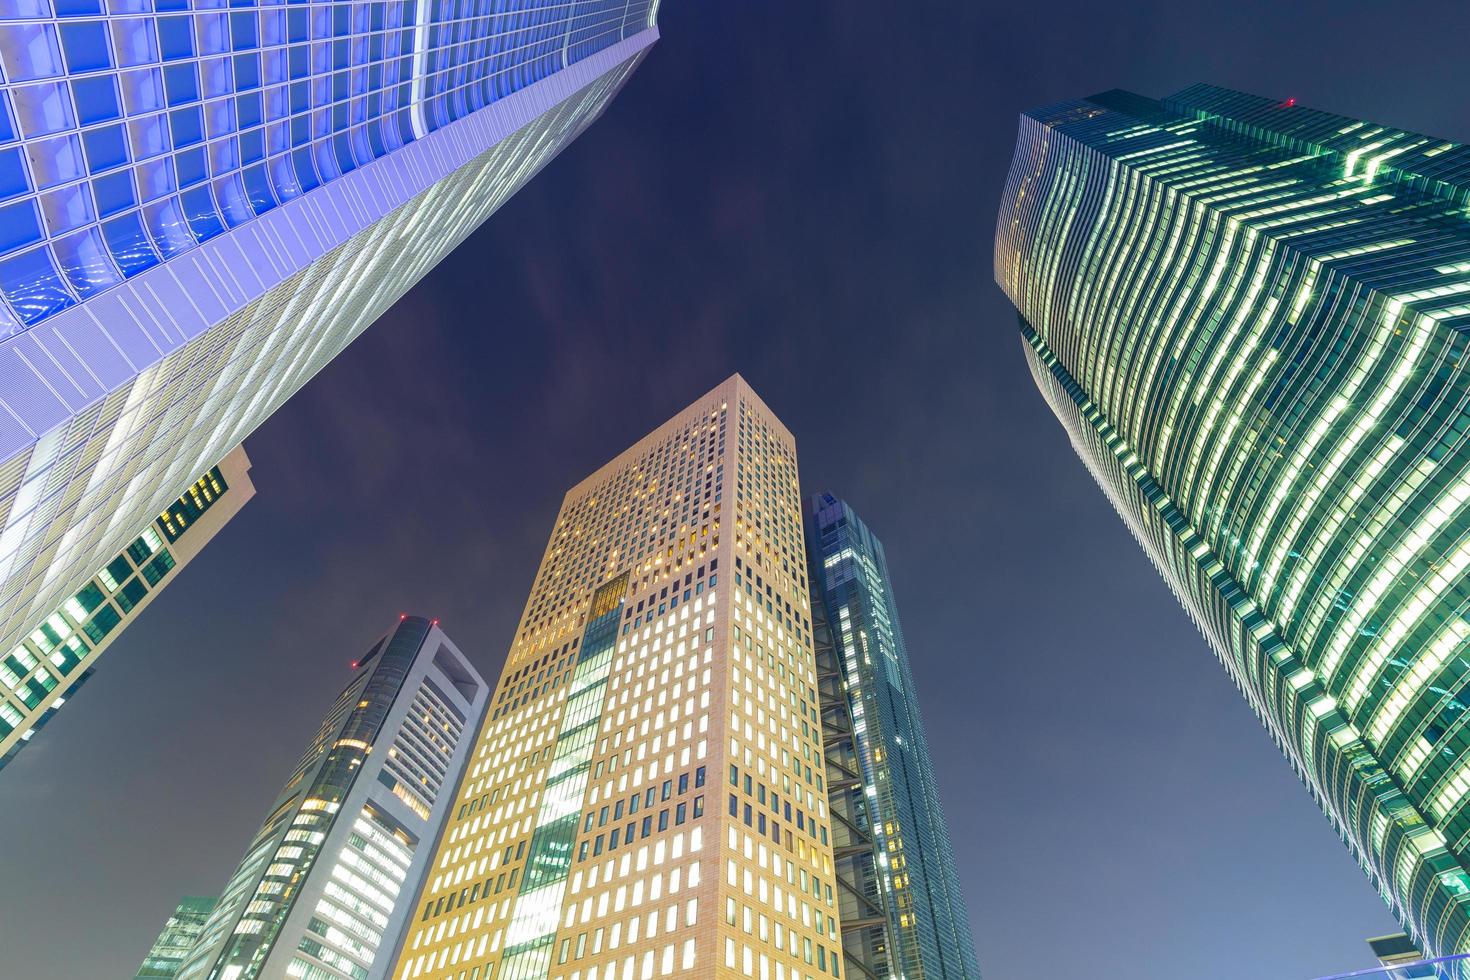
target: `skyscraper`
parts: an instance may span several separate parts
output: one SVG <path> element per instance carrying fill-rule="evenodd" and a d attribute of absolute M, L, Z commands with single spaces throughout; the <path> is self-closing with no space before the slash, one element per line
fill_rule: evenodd
<path fill-rule="evenodd" d="M 980 975 L 950 839 L 940 801 L 883 545 L 849 505 L 827 493 L 809 499 L 806 524 L 820 706 L 824 731 L 843 944 L 849 977 L 900 977 L 913 980 L 977 980 Z"/>
<path fill-rule="evenodd" d="M 367 980 L 384 976 L 390 952 L 408 917 L 411 898 L 452 806 L 455 790 L 471 750 L 471 737 L 485 710 L 489 687 L 434 621 L 406 616 L 352 665 L 355 673 L 333 705 L 224 888 L 203 932 L 178 974 L 181 980 L 277 980 L 284 978 Z"/>
<path fill-rule="evenodd" d="M 566 492 L 457 802 L 391 977 L 448 980 L 612 980 L 672 976 L 757 976 L 770 980 L 841 977 L 840 944 L 794 440 L 743 379 L 735 375 Z"/>
<path fill-rule="evenodd" d="M 255 490 L 248 476 L 250 464 L 243 447 L 236 447 L 216 466 L 209 469 L 150 521 L 131 528 L 124 547 L 72 588 L 60 603 L 33 621 L 20 640 L 0 660 L 0 768 L 4 767 L 93 673 L 98 658 L 147 605 L 251 498 Z"/>
<path fill-rule="evenodd" d="M 202 934 L 204 926 L 215 904 L 215 899 L 204 897 L 185 897 L 180 902 L 150 949 L 136 975 L 135 980 L 176 977 L 184 959 Z"/>
<path fill-rule="evenodd" d="M 1466 655 L 1470 560 L 1470 383 L 1464 359 L 1470 339 L 1470 147 L 1267 99 L 1200 85 L 1160 101 L 1114 91 L 1025 113 L 997 225 L 995 275 L 1020 312 L 1020 336 L 1035 380 L 1087 466 L 1188 611 L 1243 694 L 1413 939 L 1432 956 L 1470 949 L 1470 659 Z"/>
<path fill-rule="evenodd" d="M 175 0 L 14 0 L 0 24 L 0 435 L 0 649 L 7 649 L 124 547 L 132 534 L 235 446 L 598 116 L 657 37 L 657 0 L 555 0 L 277 4 L 247 0 L 217 5 Z"/>

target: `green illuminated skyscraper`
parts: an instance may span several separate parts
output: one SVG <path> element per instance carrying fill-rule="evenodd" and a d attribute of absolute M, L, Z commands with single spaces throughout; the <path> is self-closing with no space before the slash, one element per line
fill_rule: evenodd
<path fill-rule="evenodd" d="M 1019 310 L 1022 341 L 1035 379 L 1083 459 L 1393 911 L 1429 954 L 1470 951 L 1470 622 L 1470 380 L 1464 362 L 1470 327 L 1470 147 L 1266 99 L 1197 85 L 1162 101 L 1114 91 L 1025 113 L 997 227 L 995 276 Z"/>

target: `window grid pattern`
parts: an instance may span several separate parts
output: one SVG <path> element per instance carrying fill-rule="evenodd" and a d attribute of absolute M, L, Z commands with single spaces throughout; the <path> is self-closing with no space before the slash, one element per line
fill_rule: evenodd
<path fill-rule="evenodd" d="M 463 730 L 483 717 L 488 690 L 482 679 L 439 629 L 436 621 L 406 616 L 353 665 L 356 674 L 340 694 L 308 748 L 308 757 L 277 795 L 271 815 L 253 839 L 179 975 L 181 980 L 227 977 L 243 980 L 264 976 L 321 976 L 350 980 L 384 976 L 378 953 L 397 942 L 426 869 L 428 843 L 436 839 L 449 811 L 449 799 L 434 799 L 427 789 L 408 800 L 391 789 L 397 778 L 387 773 L 387 748 L 402 748 L 405 733 L 422 740 L 426 727 L 447 745 L 443 783 L 456 784 L 470 752 Z"/>
<path fill-rule="evenodd" d="M 194 496 L 202 485 L 209 484 L 207 507 L 219 500 L 227 488 L 217 466 L 200 478 L 187 494 L 164 512 L 21 640 L 9 653 L 0 658 L 0 768 L 4 768 L 89 677 L 105 646 L 133 619 L 182 559 L 175 546 L 189 528 L 179 527 L 170 535 L 171 516 L 178 508 L 196 508 Z"/>
<path fill-rule="evenodd" d="M 726 938 L 743 950 L 749 976 L 794 980 L 841 976 L 831 847 L 816 697 L 794 440 L 738 376 L 715 389 L 566 493 L 466 776 L 391 976 L 398 980 L 603 980 L 626 976 L 725 975 Z M 725 922 L 726 896 L 739 896 L 750 928 Z M 733 761 L 748 778 L 727 794 L 723 774 Z M 617 646 L 606 645 L 610 617 Z"/>
<path fill-rule="evenodd" d="M 1161 102 L 1115 91 L 1026 113 L 997 227 L 996 277 L 1018 308 L 1032 371 L 1083 457 L 1382 895 L 1424 948 L 1443 954 L 1470 949 L 1470 603 L 1470 382 L 1464 363 L 1470 326 L 1470 227 L 1463 208 L 1470 185 L 1470 147 L 1227 90 L 1197 85 Z"/>
<path fill-rule="evenodd" d="M 183 960 L 202 934 L 206 922 L 215 904 L 215 899 L 203 897 L 187 897 L 182 899 L 166 923 L 138 970 L 135 980 L 147 978 L 173 978 Z"/>
<path fill-rule="evenodd" d="M 395 822 L 369 804 L 360 809 L 332 870 L 332 880 L 316 904 L 296 948 L 306 956 L 294 956 L 286 971 L 288 976 L 296 975 L 293 967 L 302 961 L 321 970 L 335 970 L 355 980 L 365 980 L 384 941 L 384 931 L 411 868 L 416 842 L 407 841 Z"/>
<path fill-rule="evenodd" d="M 132 539 L 125 535 L 152 519 L 209 466 L 233 447 L 599 115 L 636 66 L 652 31 L 616 49 L 585 60 L 564 84 L 558 75 L 407 147 L 392 159 L 395 165 L 433 151 L 433 162 L 416 162 L 389 187 L 401 202 L 380 216 L 356 202 L 340 216 L 349 229 L 334 240 L 325 225 L 284 227 L 296 219 L 285 207 L 238 231 L 249 238 L 273 221 L 283 226 L 261 240 L 258 262 L 233 267 L 217 282 L 198 282 L 189 299 L 148 309 L 148 329 L 132 319 L 140 308 L 126 303 L 98 313 L 103 328 L 64 341 L 63 352 L 91 336 L 107 348 L 85 362 L 114 389 L 94 403 L 77 405 L 69 420 L 40 422 L 41 437 L 0 465 L 0 512 L 6 525 L 0 543 L 0 644 L 14 645 Z M 149 293 L 182 297 L 186 281 L 164 282 L 196 259 L 192 254 L 150 273 Z M 229 287 L 245 304 L 221 319 L 194 300 Z M 18 393 L 49 390 L 34 377 L 0 393 L 8 408 L 19 414 Z M 364 172 L 350 175 L 322 193 L 358 193 Z M 82 309 L 61 314 L 58 323 L 129 292 L 129 282 Z M 56 328 L 49 322 L 8 343 L 23 345 Z M 37 348 L 32 364 L 58 364 L 55 353 Z M 318 255 L 324 239 L 341 243 Z M 507 133 L 505 123 L 528 119 Z"/>
<path fill-rule="evenodd" d="M 848 504 L 826 493 L 810 499 L 807 514 L 808 561 L 815 590 L 814 616 L 829 629 L 833 670 L 820 689 L 831 790 L 842 902 L 844 950 L 860 972 L 922 980 L 978 980 L 980 973 L 918 700 L 883 545 Z M 850 726 L 849 738 L 834 737 L 833 713 Z M 818 641 L 819 674 L 824 652 Z"/>
<path fill-rule="evenodd" d="M 389 748 L 383 771 L 391 774 L 416 797 L 425 813 L 433 807 L 442 785 L 449 774 L 449 765 L 463 729 L 463 721 L 437 693 L 426 685 L 415 694 L 408 718 Z"/>
<path fill-rule="evenodd" d="M 420 618 L 405 618 L 382 642 L 365 667 L 365 677 L 354 678 L 336 702 L 353 701 L 335 737 L 314 762 L 307 781 L 290 783 L 282 793 L 294 810 L 283 834 L 275 839 L 275 849 L 249 891 L 241 891 L 233 904 L 220 903 L 215 916 L 234 920 L 229 937 L 220 947 L 196 947 L 180 974 L 181 980 L 206 976 L 250 980 L 261 975 L 278 948 L 300 947 L 287 924 L 303 893 L 300 883 L 322 867 L 331 867 L 340 814 L 355 820 L 361 792 L 353 792 L 409 675 L 424 649 L 433 643 L 431 622 Z M 373 872 L 360 865 L 344 873 L 333 867 L 359 893 L 376 891 Z M 386 889 L 385 907 L 391 912 L 398 888 L 389 884 Z M 325 963 L 328 951 L 318 948 L 313 954 Z M 349 857 L 345 846 L 335 856 L 339 862 Z"/>
<path fill-rule="evenodd" d="M 216 467 L 201 477 L 159 516 L 157 523 L 169 542 L 177 540 L 228 488 L 220 469 Z"/>
<path fill-rule="evenodd" d="M 631 35 L 651 23 L 650 0 L 589 0 L 552 4 L 539 0 L 344 0 L 330 3 L 190 3 L 185 0 L 117 0 L 103 12 L 101 0 L 10 0 L 11 16 L 0 25 L 0 297 L 0 340 L 328 183 Z"/>

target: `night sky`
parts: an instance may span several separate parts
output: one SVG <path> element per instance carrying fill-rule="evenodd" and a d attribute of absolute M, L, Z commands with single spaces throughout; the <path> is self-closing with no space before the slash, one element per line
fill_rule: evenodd
<path fill-rule="evenodd" d="M 1470 139 L 1464 88 L 1464 11 L 1461 3 L 1233 2 L 1207 12 L 1176 3 L 669 1 L 659 43 L 607 114 L 247 442 L 259 495 L 102 658 L 96 678 L 0 776 L 0 975 L 6 980 L 129 978 L 180 895 L 217 893 L 357 656 L 404 611 L 435 616 L 489 678 L 497 676 L 563 491 L 737 369 L 797 436 L 804 488 L 844 495 L 885 542 L 986 979 L 1301 980 L 1372 965 L 1363 939 L 1397 926 L 1084 470 L 1028 378 L 1012 311 L 991 278 L 993 220 L 1021 109 L 1117 86 L 1159 96 L 1203 80 L 1454 139 Z"/>

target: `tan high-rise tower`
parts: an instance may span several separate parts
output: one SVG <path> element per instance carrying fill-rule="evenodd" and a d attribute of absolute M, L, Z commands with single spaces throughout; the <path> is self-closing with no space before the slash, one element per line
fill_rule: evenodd
<path fill-rule="evenodd" d="M 567 492 L 465 777 L 389 977 L 449 980 L 642 980 L 673 975 L 797 980 L 840 975 L 840 955 L 794 439 L 744 381 L 735 375 Z"/>

